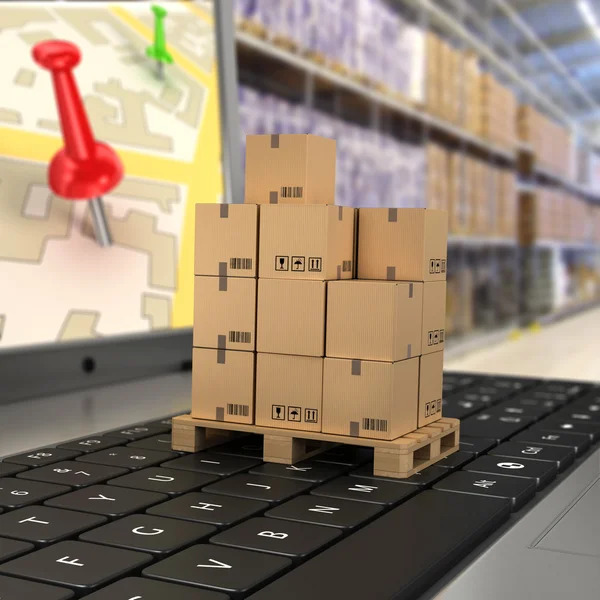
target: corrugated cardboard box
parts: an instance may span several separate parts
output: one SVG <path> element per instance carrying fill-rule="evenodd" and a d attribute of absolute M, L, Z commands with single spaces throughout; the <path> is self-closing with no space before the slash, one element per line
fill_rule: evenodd
<path fill-rule="evenodd" d="M 300 134 L 283 134 L 279 135 L 248 135 L 246 139 L 245 202 L 260 204 L 335 204 L 336 150 L 335 140 L 312 135 Z"/>
<path fill-rule="evenodd" d="M 442 404 L 443 374 L 443 352 L 437 352 L 433 354 L 424 355 L 419 358 L 420 363 L 419 374 L 419 398 L 418 421 L 418 428 L 423 427 L 432 422 L 439 420 L 442 416 L 441 410 Z"/>
<path fill-rule="evenodd" d="M 330 357 L 395 362 L 420 355 L 423 335 L 422 328 L 423 302 L 423 283 L 380 281 L 355 281 L 329 281 L 327 297 L 327 319 L 326 356 Z"/>
<path fill-rule="evenodd" d="M 193 348 L 192 386 L 192 407 L 191 416 L 195 418 L 238 423 L 252 424 L 254 417 L 254 395 L 255 353 L 237 351 Z"/>
<path fill-rule="evenodd" d="M 421 354 L 428 354 L 441 351 L 445 346 L 446 330 L 445 332 L 446 303 L 446 281 L 441 282 L 425 282 L 423 285 L 423 317 Z"/>
<path fill-rule="evenodd" d="M 323 404 L 323 432 L 358 437 L 391 440 L 417 429 L 418 382 L 419 376 L 419 357 L 394 363 L 326 358 L 324 365 Z"/>
<path fill-rule="evenodd" d="M 256 373 L 256 425 L 306 431 L 321 432 L 322 408 L 323 358 L 258 353 Z"/>
<path fill-rule="evenodd" d="M 406 209 L 360 208 L 359 213 L 358 240 L 358 278 L 363 279 L 395 280 L 404 281 L 437 281 L 446 279 L 447 263 L 448 218 L 446 212 L 428 209 Z"/>
<path fill-rule="evenodd" d="M 251 351 L 255 349 L 256 313 L 256 297 L 257 279 L 249 278 L 202 276 L 195 276 L 194 309 L 193 342 L 194 347 L 213 348 L 224 348 L 234 350 L 244 350 Z"/>
<path fill-rule="evenodd" d="M 257 352 L 322 357 L 324 353 L 325 335 L 326 282 L 265 279 L 258 280 L 257 342 Z"/>
<path fill-rule="evenodd" d="M 283 205 L 279 206 L 263 206 L 260 211 L 259 276 L 263 278 L 318 280 L 349 279 L 353 277 L 355 236 L 355 209 L 346 207 L 310 205 Z"/>
<path fill-rule="evenodd" d="M 195 275 L 222 276 L 256 277 L 258 272 L 257 267 L 258 237 L 258 205 L 196 204 L 195 241 Z"/>

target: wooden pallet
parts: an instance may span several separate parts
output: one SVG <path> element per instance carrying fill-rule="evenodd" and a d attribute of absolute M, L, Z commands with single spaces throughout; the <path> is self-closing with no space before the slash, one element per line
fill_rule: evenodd
<path fill-rule="evenodd" d="M 265 462 L 285 464 L 294 464 L 318 454 L 340 444 L 349 444 L 374 448 L 374 475 L 400 479 L 409 477 L 455 452 L 459 449 L 459 420 L 444 418 L 391 441 L 274 428 L 251 425 L 195 419 L 188 414 L 173 418 L 172 435 L 172 450 L 187 452 L 197 452 L 231 440 L 242 435 L 253 434 L 262 435 L 264 440 L 263 457 Z"/>

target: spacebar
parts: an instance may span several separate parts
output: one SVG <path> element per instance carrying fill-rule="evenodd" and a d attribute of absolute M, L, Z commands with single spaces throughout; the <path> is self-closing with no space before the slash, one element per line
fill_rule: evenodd
<path fill-rule="evenodd" d="M 433 490 L 424 492 L 389 512 L 251 596 L 247 600 L 329 600 L 336 598 L 347 600 L 403 600 L 415 597 L 433 584 L 448 570 L 503 523 L 509 517 L 510 505 L 503 499 Z"/>

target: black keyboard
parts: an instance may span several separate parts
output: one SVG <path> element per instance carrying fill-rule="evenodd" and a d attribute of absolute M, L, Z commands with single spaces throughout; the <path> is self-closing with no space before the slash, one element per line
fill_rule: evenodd
<path fill-rule="evenodd" d="M 6 458 L 0 464 L 0 599 L 5 600 L 62 600 L 84 597 L 88 600 L 241 600 L 380 600 L 417 598 L 460 561 L 477 553 L 476 547 L 502 528 L 510 526 L 586 456 L 600 439 L 600 387 L 581 383 L 451 374 L 444 375 L 444 416 L 462 419 L 460 451 L 404 481 L 372 477 L 372 449 L 342 445 L 294 466 L 262 463 L 261 437 L 251 435 L 194 455 L 171 452 L 170 419 L 132 426 Z"/>

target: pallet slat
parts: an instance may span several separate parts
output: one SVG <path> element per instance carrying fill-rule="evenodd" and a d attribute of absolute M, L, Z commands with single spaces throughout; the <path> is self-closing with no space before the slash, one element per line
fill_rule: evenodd
<path fill-rule="evenodd" d="M 197 452 L 223 443 L 244 434 L 258 434 L 264 437 L 264 461 L 285 464 L 294 464 L 341 444 L 359 445 L 374 448 L 374 475 L 395 478 L 406 478 L 459 450 L 459 420 L 444 418 L 391 441 L 362 438 L 312 432 L 279 429 L 250 425 L 194 419 L 189 415 L 181 415 L 173 419 L 172 446 L 174 450 L 188 452 Z"/>

